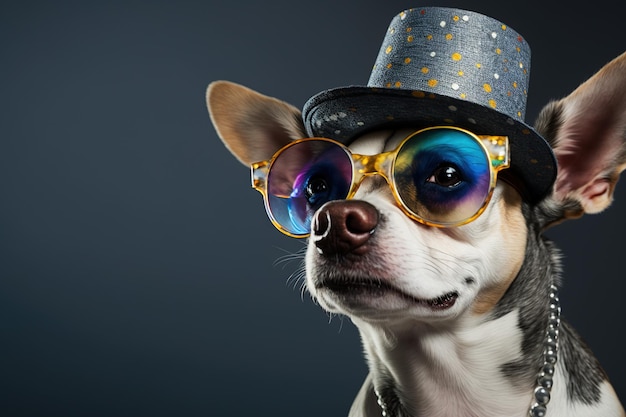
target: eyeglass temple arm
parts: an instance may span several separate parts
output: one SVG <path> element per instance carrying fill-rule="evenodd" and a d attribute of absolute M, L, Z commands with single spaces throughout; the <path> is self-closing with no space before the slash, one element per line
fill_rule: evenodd
<path fill-rule="evenodd" d="M 491 165 L 497 170 L 509 167 L 510 160 L 509 159 L 509 144 L 507 136 L 500 136 L 478 135 L 486 148 L 491 158 Z"/>
<path fill-rule="evenodd" d="M 270 161 L 262 161 L 251 164 L 251 179 L 252 187 L 263 194 L 265 193 L 266 189 L 266 180 L 269 169 Z"/>

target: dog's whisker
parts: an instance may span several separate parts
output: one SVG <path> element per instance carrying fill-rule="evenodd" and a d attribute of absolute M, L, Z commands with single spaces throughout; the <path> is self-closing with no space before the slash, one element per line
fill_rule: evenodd
<path fill-rule="evenodd" d="M 284 266 L 294 261 L 303 261 L 306 251 L 306 246 L 295 252 L 289 252 L 286 250 L 284 250 L 285 254 L 279 257 L 274 261 L 273 265 L 276 266 L 280 265 Z"/>

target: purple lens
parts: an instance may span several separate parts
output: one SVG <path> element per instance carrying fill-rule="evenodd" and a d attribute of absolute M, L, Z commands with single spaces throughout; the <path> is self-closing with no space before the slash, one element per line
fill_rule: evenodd
<path fill-rule="evenodd" d="M 312 139 L 295 143 L 284 148 L 271 165 L 268 175 L 267 202 L 269 211 L 276 222 L 288 232 L 294 235 L 306 235 L 310 233 L 311 220 L 315 212 L 325 203 L 332 200 L 345 199 L 349 192 L 352 183 L 353 169 L 351 157 L 343 147 L 331 141 L 316 139 Z"/>

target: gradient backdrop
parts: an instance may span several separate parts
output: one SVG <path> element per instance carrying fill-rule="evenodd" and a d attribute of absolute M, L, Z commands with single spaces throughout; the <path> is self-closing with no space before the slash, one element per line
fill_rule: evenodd
<path fill-rule="evenodd" d="M 533 121 L 544 102 L 565 95 L 626 47 L 623 23 L 613 0 L 594 1 L 581 8 L 548 6 L 549 2 L 453 1 L 421 3 L 396 0 L 320 1 L 130 1 L 110 2 L 2 1 L 0 14 L 0 416 L 345 416 L 366 372 L 358 335 L 349 320 L 328 317 L 301 292 L 298 255 L 304 243 L 281 236 L 266 219 L 260 196 L 249 187 L 248 171 L 223 148 L 209 120 L 204 97 L 208 82 L 219 79 L 233 80 L 301 107 L 310 96 L 331 87 L 365 83 L 390 19 L 402 9 L 427 5 L 459 6 L 488 14 L 518 30 L 534 48 L 527 120 Z M 626 190 L 620 183 L 614 204 L 606 213 L 563 224 L 549 234 L 564 251 L 565 286 L 562 292 L 564 316 L 574 323 L 604 365 L 622 399 L 626 401 L 626 368 L 624 334 L 626 276 L 623 272 Z"/>

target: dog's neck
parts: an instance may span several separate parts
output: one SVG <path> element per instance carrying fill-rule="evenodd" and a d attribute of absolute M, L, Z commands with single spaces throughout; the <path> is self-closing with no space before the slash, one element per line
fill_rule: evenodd
<path fill-rule="evenodd" d="M 560 308 L 556 287 L 551 285 L 543 290 L 534 288 L 544 293 L 545 308 L 534 308 L 541 311 L 541 317 L 528 318 L 525 307 L 501 305 L 497 311 L 492 312 L 492 320 L 479 317 L 463 319 L 451 324 L 406 324 L 385 328 L 357 321 L 368 359 L 380 415 L 385 417 L 438 416 L 462 415 L 481 416 L 518 415 L 523 409 L 532 416 L 543 416 L 549 401 L 556 361 L 558 328 L 560 323 Z M 537 322 L 531 340 L 518 329 L 530 320 Z M 524 288 L 512 288 L 511 291 L 520 291 Z M 503 303 L 510 297 L 504 296 Z"/>

